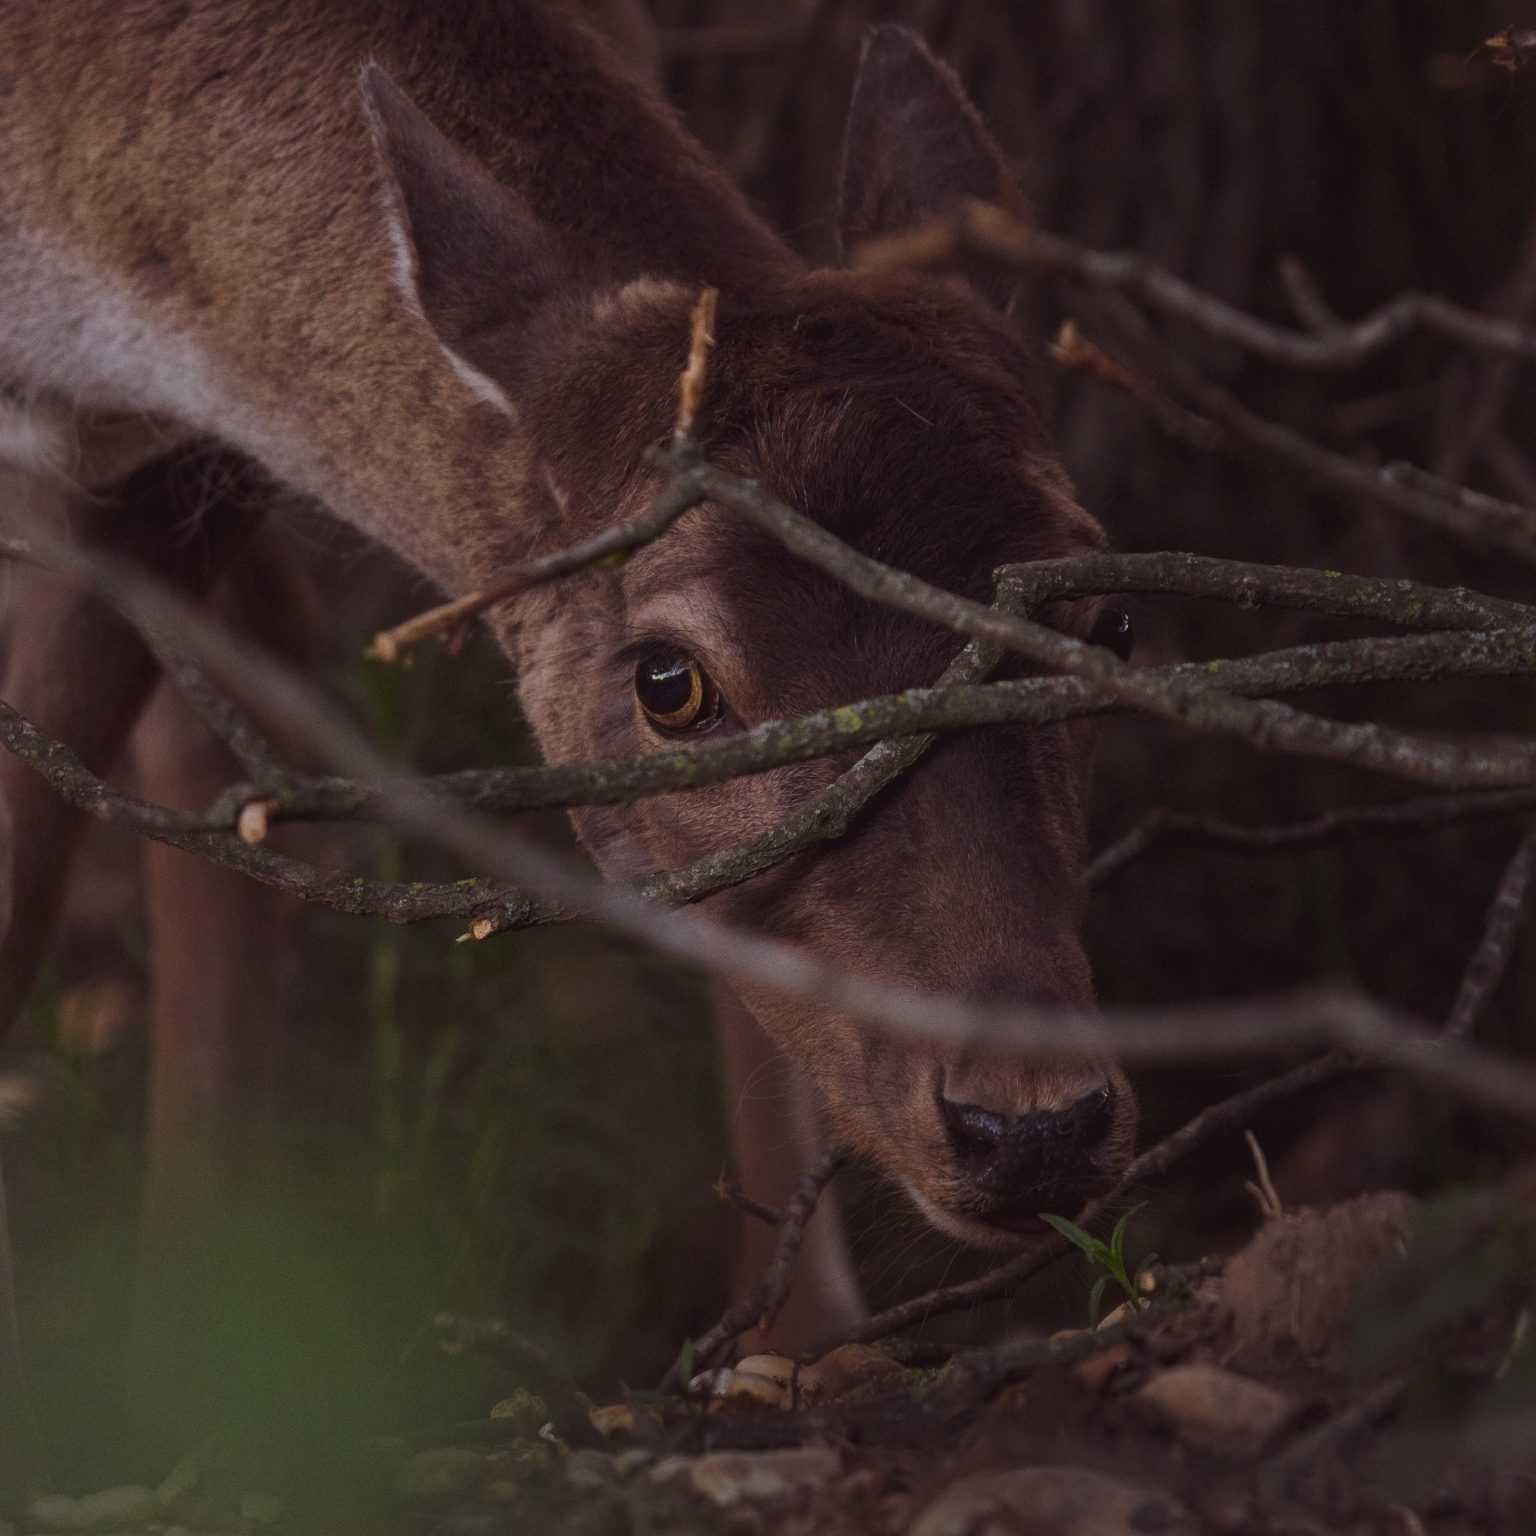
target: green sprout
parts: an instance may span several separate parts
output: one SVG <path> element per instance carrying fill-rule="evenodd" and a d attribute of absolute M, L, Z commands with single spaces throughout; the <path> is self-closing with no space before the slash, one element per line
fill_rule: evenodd
<path fill-rule="evenodd" d="M 1105 1271 L 1094 1283 L 1089 1293 L 1089 1327 L 1097 1327 L 1104 1290 L 1112 1279 L 1118 1284 L 1129 1307 L 1134 1310 L 1144 1304 L 1138 1284 L 1142 1275 L 1156 1260 L 1156 1254 L 1150 1254 L 1141 1260 L 1133 1273 L 1128 1271 L 1124 1255 L 1124 1242 L 1128 1221 L 1144 1206 L 1144 1201 L 1123 1213 L 1106 1243 L 1064 1217 L 1042 1213 L 1040 1218 L 1084 1253 L 1091 1264 L 1101 1265 Z"/>

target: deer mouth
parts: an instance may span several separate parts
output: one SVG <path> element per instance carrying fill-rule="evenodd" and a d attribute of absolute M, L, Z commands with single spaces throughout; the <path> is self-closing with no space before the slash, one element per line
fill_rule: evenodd
<path fill-rule="evenodd" d="M 995 1211 L 983 1214 L 980 1218 L 987 1225 L 1019 1236 L 1034 1236 L 1047 1231 L 1047 1225 L 1034 1209 L 1017 1209 L 1005 1207 Z"/>

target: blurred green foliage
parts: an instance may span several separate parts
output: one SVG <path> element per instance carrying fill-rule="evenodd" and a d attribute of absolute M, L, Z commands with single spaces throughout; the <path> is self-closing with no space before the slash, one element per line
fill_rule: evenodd
<path fill-rule="evenodd" d="M 580 1380 L 617 1368 L 660 1372 L 692 1307 L 713 1305 L 705 1287 L 686 1298 L 661 1267 L 694 1211 L 708 1228 L 722 1149 L 713 1049 L 698 984 L 587 928 L 566 928 L 457 945 L 451 924 L 408 928 L 317 913 L 308 924 L 290 1016 L 281 1106 L 256 1143 L 236 1148 L 229 1180 L 210 1207 L 178 1229 L 131 1340 L 143 1170 L 145 1040 L 135 1034 L 94 1059 L 68 1044 L 59 1023 L 65 979 L 52 972 L 31 1004 L 28 1072 L 43 1082 L 40 1102 L 9 1136 L 6 1152 L 33 1386 L 62 1487 L 161 1477 L 177 1455 L 214 1434 L 250 1435 L 293 1473 L 355 1436 L 483 1413 L 518 1380 L 503 1364 L 441 1354 L 430 1321 L 441 1311 L 500 1317 L 546 1346 Z M 429 769 L 455 762 L 519 762 L 531 755 L 509 691 L 486 679 L 484 665 L 429 656 L 412 671 L 357 663 L 338 682 L 395 757 Z M 434 858 L 370 833 L 362 859 L 382 879 L 442 877 Z"/>

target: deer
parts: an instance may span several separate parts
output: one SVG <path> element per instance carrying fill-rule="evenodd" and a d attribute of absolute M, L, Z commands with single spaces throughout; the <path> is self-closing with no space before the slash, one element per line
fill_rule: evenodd
<path fill-rule="evenodd" d="M 172 475 L 178 458 L 209 442 L 391 549 L 451 596 L 640 511 L 659 484 L 646 452 L 666 437 L 698 292 L 718 289 L 716 339 L 695 431 L 701 452 L 762 484 L 857 548 L 967 596 L 990 601 L 997 567 L 1104 548 L 1106 533 L 1077 502 L 1053 444 L 1036 356 L 1011 313 L 1015 277 L 992 270 L 909 272 L 809 266 L 756 215 L 633 63 L 590 19 L 536 0 L 294 0 L 260 12 L 222 0 L 9 0 L 0 24 L 0 467 L 61 494 L 80 543 L 127 557 L 190 598 L 242 567 L 260 511 L 214 504 L 192 528 Z M 485 613 L 543 757 L 552 764 L 657 751 L 936 678 L 959 646 L 951 632 L 858 599 L 722 509 L 703 505 L 621 566 L 530 589 Z M 818 952 L 851 971 L 976 1000 L 1091 1008 L 1094 988 L 1080 930 L 1093 726 L 993 727 L 945 737 L 840 838 L 705 902 L 713 916 Z M 744 1101 L 731 1127 L 737 1177 L 764 1200 L 779 1200 L 829 1137 L 894 1179 L 936 1228 L 968 1244 L 1005 1252 L 1041 1230 L 1041 1213 L 1077 1216 L 1113 1187 L 1136 1137 L 1135 1094 L 1112 1058 L 1044 1060 L 891 1036 L 863 1019 L 723 982 L 715 989 L 728 1078 L 738 1086 L 769 1062 L 792 1073 L 790 1101 Z M 923 225 L 972 199 L 1020 207 L 1019 184 L 956 77 L 908 30 L 879 26 L 868 37 L 849 109 L 839 199 L 840 249 Z M 101 771 L 117 758 L 157 679 L 144 647 L 81 584 L 42 578 L 20 612 L 2 697 Z M 685 793 L 571 812 L 575 832 L 605 879 L 631 883 L 771 826 L 847 766 L 831 757 Z M 21 762 L 0 763 L 0 1023 L 16 1012 L 46 951 L 79 822 Z M 834 1209 L 812 1221 L 805 1268 L 773 1339 L 800 1347 L 857 1319 L 862 1306 Z M 1079 640 L 1126 649 L 1127 617 L 1112 600 L 1061 603 L 1043 617 Z"/>

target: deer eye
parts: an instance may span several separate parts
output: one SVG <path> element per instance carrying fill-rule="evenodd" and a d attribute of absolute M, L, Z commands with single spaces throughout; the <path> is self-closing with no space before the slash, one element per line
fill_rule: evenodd
<path fill-rule="evenodd" d="M 1108 604 L 1101 610 L 1089 638 L 1090 643 L 1108 648 L 1123 661 L 1128 660 L 1132 652 L 1134 640 L 1134 633 L 1130 615 L 1124 607 L 1117 604 Z"/>
<path fill-rule="evenodd" d="M 688 657 L 671 657 L 666 659 L 642 661 L 637 665 L 634 684 L 636 697 L 647 718 L 660 729 L 671 732 L 709 729 L 720 720 L 722 709 L 719 691 L 699 664 Z"/>

